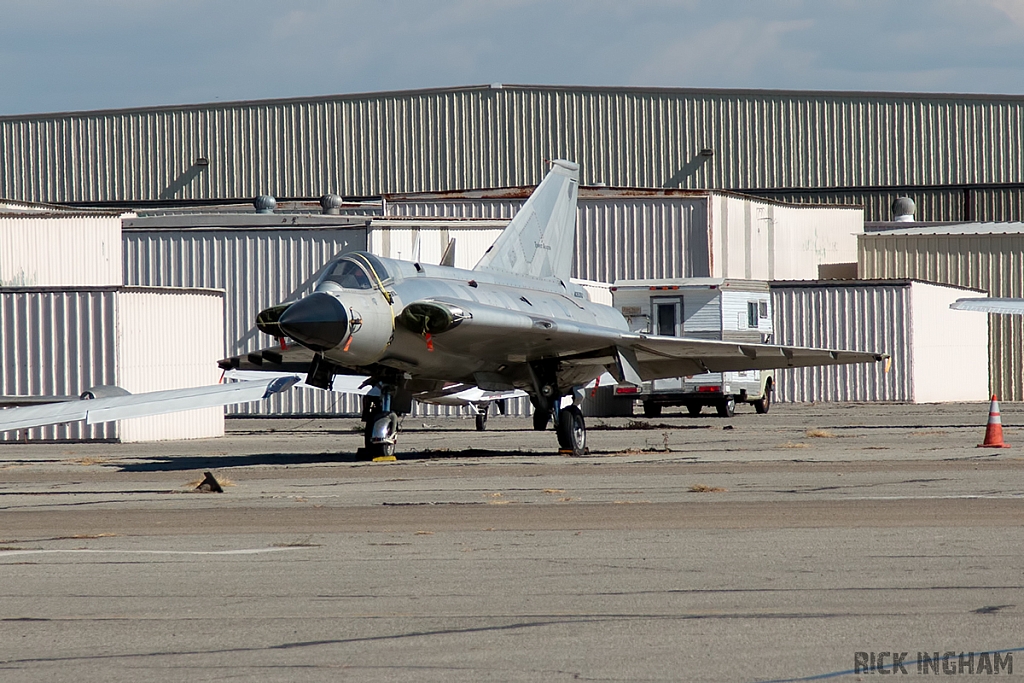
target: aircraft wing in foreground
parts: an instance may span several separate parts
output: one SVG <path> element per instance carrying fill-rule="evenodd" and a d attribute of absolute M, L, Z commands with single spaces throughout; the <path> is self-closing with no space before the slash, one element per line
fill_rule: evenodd
<path fill-rule="evenodd" d="M 949 306 L 953 309 L 984 312 L 996 314 L 1015 314 L 1020 315 L 1024 314 L 1024 299 L 1016 298 L 1002 298 L 977 297 L 973 298 L 961 298 Z"/>
<path fill-rule="evenodd" d="M 584 387 L 608 371 L 620 383 L 719 371 L 875 362 L 886 358 L 885 354 L 690 339 L 633 333 L 617 309 L 590 301 L 584 289 L 569 280 L 574 255 L 578 165 L 556 159 L 551 170 L 473 270 L 382 258 L 361 251 L 341 255 L 326 266 L 311 295 L 261 311 L 256 322 L 260 330 L 278 339 L 290 339 L 304 347 L 304 357 L 288 345 L 220 361 L 225 370 L 293 371 L 305 366 L 305 384 L 327 390 L 339 375 L 360 375 L 373 390 L 364 397 L 365 447 L 372 458 L 394 454 L 399 416 L 410 411 L 412 400 L 442 399 L 451 386 L 475 387 L 484 392 L 526 391 L 534 407 L 534 428 L 543 430 L 553 419 L 561 450 L 578 455 L 586 451 L 586 430 L 580 406 L 584 398 Z"/>
<path fill-rule="evenodd" d="M 490 403 L 499 403 L 499 412 L 505 412 L 502 403 L 505 399 L 524 397 L 528 395 L 521 390 L 499 391 L 487 391 L 475 386 L 458 383 L 450 383 L 437 390 L 414 394 L 412 399 L 424 403 L 460 407 L 471 407 L 476 413 L 475 419 L 477 431 L 485 431 Z M 372 384 L 370 377 L 358 375 L 336 375 L 328 389 L 335 392 L 375 397 L 379 397 L 379 392 Z M 295 388 L 314 388 L 306 384 L 301 376 L 283 371 L 267 370 L 226 370 L 226 378 L 245 381 L 267 376 L 271 374 L 281 377 L 293 377 L 296 381 Z M 302 369 L 304 374 L 308 368 L 308 360 L 307 367 Z"/>
<path fill-rule="evenodd" d="M 103 387 L 118 395 L 92 398 L 87 391 L 81 398 L 51 397 L 53 402 L 45 403 L 47 397 L 7 397 L 0 403 L 17 404 L 34 403 L 38 405 L 21 405 L 0 410 L 0 431 L 6 431 L 83 420 L 91 424 L 260 400 L 289 388 L 297 382 L 296 378 L 271 376 L 263 379 L 191 388 L 132 394 L 116 387 Z"/>

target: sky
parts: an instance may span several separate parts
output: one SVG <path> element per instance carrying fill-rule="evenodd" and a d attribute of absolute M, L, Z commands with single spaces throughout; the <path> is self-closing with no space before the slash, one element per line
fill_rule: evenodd
<path fill-rule="evenodd" d="M 166 105 L 502 83 L 515 84 L 1024 94 L 1024 0 L 341 0 L 0 0 L 0 115 Z"/>

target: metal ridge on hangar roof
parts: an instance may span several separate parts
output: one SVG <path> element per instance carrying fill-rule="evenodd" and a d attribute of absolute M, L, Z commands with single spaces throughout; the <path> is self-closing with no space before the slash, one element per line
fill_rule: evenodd
<path fill-rule="evenodd" d="M 930 235 L 947 235 L 951 236 L 968 235 L 1011 234 L 1024 234 L 1024 222 L 976 222 L 974 223 L 960 223 L 941 225 L 935 225 L 888 230 L 882 230 L 863 234 L 872 237 Z"/>
<path fill-rule="evenodd" d="M 664 188 L 623 187 L 593 185 L 580 185 L 578 193 L 578 199 L 606 199 L 610 200 L 628 198 L 696 198 L 714 195 L 733 197 L 771 205 L 802 209 L 817 208 L 864 209 L 862 204 L 827 204 L 793 203 L 725 189 L 686 189 Z M 482 200 L 527 199 L 536 188 L 535 184 L 502 188 L 481 188 L 466 190 L 451 190 L 427 192 L 395 193 L 385 193 L 381 195 L 385 202 L 440 200 Z"/>
<path fill-rule="evenodd" d="M 979 293 L 987 294 L 986 290 L 966 286 L 942 283 L 915 278 L 880 279 L 874 278 L 872 279 L 828 279 L 806 280 L 775 280 L 769 281 L 769 287 L 792 288 L 848 287 L 881 286 L 897 286 L 901 287 L 916 283 Z"/>
<path fill-rule="evenodd" d="M 51 218 L 58 217 L 62 218 L 83 217 L 119 217 L 134 213 L 130 209 L 116 210 L 107 208 L 101 209 L 96 209 L 81 207 L 69 207 L 61 205 L 0 198 L 0 217 L 9 218 L 25 217 L 40 218 Z"/>
<path fill-rule="evenodd" d="M 1024 95 L 968 93 L 933 93 L 925 92 L 774 89 L 668 87 L 648 86 L 539 85 L 521 84 L 477 84 L 416 89 L 405 89 L 307 96 L 159 105 L 85 110 L 73 110 L 5 115 L 0 116 L 0 121 L 7 121 L 116 113 L 149 113 L 165 111 L 211 109 L 229 109 L 242 106 L 288 104 L 338 101 L 477 91 L 505 90 L 616 93 L 645 93 L 671 95 L 756 96 L 783 96 L 815 98 L 859 98 L 864 99 L 1012 101 L 1024 103 Z"/>

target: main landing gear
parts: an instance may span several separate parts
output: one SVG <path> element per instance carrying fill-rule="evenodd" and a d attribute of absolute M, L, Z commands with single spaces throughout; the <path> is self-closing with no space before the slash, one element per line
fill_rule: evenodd
<path fill-rule="evenodd" d="M 553 421 L 561 454 L 580 456 L 587 454 L 585 420 L 579 407 L 584 397 L 582 390 L 572 389 L 573 401 L 570 405 L 562 406 L 563 393 L 559 391 L 553 367 L 549 365 L 530 364 L 536 393 L 530 396 L 534 407 L 533 420 L 533 428 L 538 431 L 545 430 L 548 423 Z"/>
<path fill-rule="evenodd" d="M 575 405 L 569 405 L 556 411 L 557 418 L 556 425 L 556 430 L 560 451 L 573 456 L 581 456 L 586 454 L 586 430 L 584 418 L 580 409 Z"/>

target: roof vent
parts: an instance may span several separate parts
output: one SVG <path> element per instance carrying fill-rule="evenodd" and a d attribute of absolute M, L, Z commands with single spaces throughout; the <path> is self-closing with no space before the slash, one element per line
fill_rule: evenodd
<path fill-rule="evenodd" d="M 893 220 L 896 222 L 915 222 L 914 216 L 916 208 L 914 201 L 908 197 L 899 197 L 892 203 Z"/>
<path fill-rule="evenodd" d="M 276 208 L 277 204 L 276 199 L 270 195 L 259 195 L 254 199 L 253 204 L 258 214 L 272 214 Z"/>
<path fill-rule="evenodd" d="M 326 194 L 321 197 L 319 201 L 323 214 L 328 215 L 340 215 L 340 210 L 343 204 L 343 200 L 342 197 L 336 194 Z"/>

